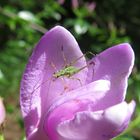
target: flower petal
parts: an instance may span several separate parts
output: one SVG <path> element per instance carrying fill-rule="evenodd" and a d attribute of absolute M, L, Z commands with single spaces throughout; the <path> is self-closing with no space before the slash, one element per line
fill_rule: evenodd
<path fill-rule="evenodd" d="M 59 140 L 92 140 L 90 139 L 99 140 L 108 140 L 114 137 L 119 134 L 127 127 L 130 120 L 132 114 L 134 110 L 135 103 L 133 102 L 132 101 L 129 105 L 125 102 L 122 103 L 107 109 L 104 111 L 92 112 L 86 111 L 77 113 L 74 118 L 70 119 L 71 120 L 64 121 L 59 124 L 58 125 L 57 129 Z M 121 113 L 120 111 L 121 109 Z"/>
<path fill-rule="evenodd" d="M 45 133 L 42 133 L 42 130 L 41 130 L 37 128 L 35 130 L 34 128 L 34 132 L 33 130 L 31 134 L 30 132 L 30 134 L 27 138 L 27 140 L 41 140 L 39 139 L 44 140 L 50 140 Z"/>
<path fill-rule="evenodd" d="M 91 60 L 95 63 L 94 67 L 92 67 L 94 73 L 93 76 L 92 75 L 92 72 L 87 76 L 92 76 L 92 80 L 93 81 L 95 81 L 101 79 L 106 79 L 110 81 L 111 82 L 111 86 L 110 90 L 102 100 L 98 102 L 98 105 L 96 106 L 97 110 L 104 109 L 108 107 L 119 103 L 123 101 L 125 97 L 127 87 L 128 77 L 130 74 L 132 70 L 132 68 L 134 64 L 134 53 L 130 45 L 126 43 L 124 43 L 110 48 L 104 51 Z M 88 71 L 91 71 L 91 67 L 90 65 L 90 70 Z"/>
<path fill-rule="evenodd" d="M 52 104 L 47 113 L 51 112 L 53 110 L 60 105 L 61 105 L 72 100 L 80 100 L 85 99 L 90 100 L 95 103 L 94 104 L 95 106 L 98 102 L 98 101 L 102 99 L 110 89 L 110 81 L 104 80 L 99 80 L 95 81 L 87 85 L 81 87 L 77 89 L 71 91 L 58 98 L 58 100 L 54 100 L 56 101 Z"/>
<path fill-rule="evenodd" d="M 67 64 L 67 66 L 70 62 L 74 61 L 79 58 L 81 58 L 73 64 L 79 68 L 86 66 L 86 61 L 84 57 L 80 57 L 83 56 L 83 55 L 76 41 L 72 35 L 64 28 L 60 26 L 56 26 L 45 34 L 41 39 L 30 58 L 22 79 L 21 86 L 20 95 L 20 100 L 22 111 L 24 117 L 27 135 L 36 129 L 40 121 L 40 119 L 42 115 L 42 113 L 46 112 L 46 111 L 53 102 L 57 98 L 63 93 L 64 93 L 66 88 L 69 91 L 78 87 L 79 87 L 81 82 L 84 86 L 85 83 L 87 68 L 84 69 L 79 72 L 74 77 L 75 79 L 72 80 L 68 78 L 64 79 L 58 78 L 55 78 L 54 82 L 52 79 L 53 74 L 58 70 L 62 69 L 63 66 Z M 80 82 L 76 79 L 77 78 L 80 79 Z M 68 62 L 65 62 L 65 58 L 66 60 Z"/>
<path fill-rule="evenodd" d="M 50 139 L 51 138 L 53 140 L 58 139 L 56 132 L 56 128 L 59 123 L 68 119 L 68 120 L 72 118 L 75 114 L 75 113 L 87 110 L 92 110 L 93 112 L 95 108 L 94 107 L 98 100 L 104 96 L 109 89 L 109 82 L 105 80 L 98 80 L 100 81 L 96 81 L 84 87 L 82 87 L 79 89 L 69 92 L 67 96 L 65 96 L 59 100 L 54 103 L 54 105 L 52 105 L 49 111 L 46 115 L 44 120 L 45 120 L 44 124 L 44 128 Z"/>
<path fill-rule="evenodd" d="M 6 115 L 5 108 L 3 103 L 3 99 L 0 97 L 0 127 L 2 125 L 5 119 Z"/>

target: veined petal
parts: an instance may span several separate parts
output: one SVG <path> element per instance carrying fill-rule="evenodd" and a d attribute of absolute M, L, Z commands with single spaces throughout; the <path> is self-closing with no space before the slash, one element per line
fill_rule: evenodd
<path fill-rule="evenodd" d="M 56 130 L 58 124 L 66 120 L 72 119 L 77 112 L 85 111 L 90 110 L 88 111 L 93 111 L 97 109 L 93 108 L 100 98 L 104 97 L 106 93 L 109 89 L 109 82 L 105 80 L 98 80 L 100 81 L 96 81 L 84 87 L 79 88 L 76 90 L 70 92 L 62 98 L 54 103 L 54 105 L 52 105 L 49 111 L 46 115 L 44 119 L 45 120 L 44 125 L 44 129 L 46 132 L 46 133 L 51 140 L 58 140 L 58 138 Z"/>
<path fill-rule="evenodd" d="M 95 81 L 101 79 L 106 79 L 110 81 L 111 82 L 111 86 L 110 90 L 103 99 L 99 102 L 98 103 L 97 107 L 96 105 L 97 110 L 102 109 L 104 109 L 108 107 L 119 103 L 123 101 L 125 98 L 126 91 L 127 87 L 128 77 L 130 74 L 132 70 L 132 68 L 134 64 L 134 53 L 131 47 L 128 43 L 123 43 L 125 44 L 120 44 L 116 46 L 110 48 L 104 51 L 98 55 L 94 58 L 93 59 L 94 63 L 95 63 L 94 67 L 91 66 L 89 67 L 91 70 L 92 68 L 94 73 L 88 74 L 88 78 L 91 74 L 92 78 L 92 81 Z"/>
<path fill-rule="evenodd" d="M 114 137 L 121 133 L 127 127 L 130 120 L 132 114 L 134 110 L 135 104 L 136 103 L 132 102 L 129 104 L 126 103 L 126 101 L 115 106 L 113 106 L 109 108 L 104 111 L 93 112 L 89 111 L 85 111 L 77 113 L 76 114 L 74 118 L 64 121 L 59 124 L 58 125 L 57 129 L 59 140 L 103 140 L 109 140 Z M 121 109 L 121 113 L 120 111 Z"/>
<path fill-rule="evenodd" d="M 27 137 L 27 140 L 41 140 L 39 139 L 44 140 L 50 140 L 44 132 L 44 129 L 42 132 L 42 129 L 41 129 L 35 128 L 37 129 L 33 129 L 35 130 L 31 132 L 33 133 L 29 133 L 31 134 Z"/>
<path fill-rule="evenodd" d="M 80 71 L 75 75 L 73 80 L 69 78 L 64 79 L 60 78 L 57 78 L 53 77 L 53 74 L 61 69 L 65 66 L 72 62 L 74 62 L 73 66 L 74 65 L 79 68 L 86 66 L 86 61 L 76 41 L 69 31 L 68 31 L 64 28 L 60 26 L 56 26 L 45 34 L 41 39 L 34 50 L 32 55 L 30 58 L 23 76 L 21 83 L 20 97 L 20 101 L 22 112 L 24 118 L 27 135 L 36 129 L 38 126 L 40 122 L 42 115 L 57 98 L 63 93 L 67 91 L 69 91 L 79 87 L 82 82 L 82 85 L 86 84 L 85 83 L 87 68 L 84 69 Z M 80 79 L 79 83 L 79 80 L 76 79 Z M 64 90 L 67 89 L 66 91 Z"/>
<path fill-rule="evenodd" d="M 66 93 L 62 96 L 58 98 L 59 99 L 55 101 L 51 106 L 46 114 L 47 114 L 56 108 L 63 104 L 72 100 L 83 100 L 81 99 L 86 100 L 84 99 L 92 101 L 94 104 L 95 105 L 105 96 L 110 89 L 110 81 L 104 80 L 98 80 L 96 81 L 95 81 L 89 84 L 76 89 Z M 96 110 L 96 108 L 93 109 Z"/>

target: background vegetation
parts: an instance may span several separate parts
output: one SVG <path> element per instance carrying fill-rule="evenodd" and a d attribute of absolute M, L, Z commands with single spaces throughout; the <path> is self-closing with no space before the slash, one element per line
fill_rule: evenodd
<path fill-rule="evenodd" d="M 95 1 L 88 0 L 84 1 L 84 0 L 36 0 L 0 0 L 0 95 L 4 98 L 6 106 L 7 114 L 7 118 L 5 130 L 5 134 L 6 140 L 22 140 L 24 136 L 24 131 L 23 122 L 20 114 L 19 101 L 19 92 L 20 80 L 26 64 L 29 57 L 31 53 L 33 48 L 40 38 L 47 30 L 56 25 L 61 25 L 65 27 L 72 32 L 72 33 L 76 38 L 83 52 L 90 51 L 94 52 L 95 54 L 107 48 L 119 43 L 124 42 L 129 42 L 132 46 L 135 52 L 136 58 L 135 66 L 133 70 L 132 74 L 129 80 L 129 85 L 127 97 L 127 100 L 135 99 L 137 103 L 137 106 L 133 120 L 130 125 L 126 132 L 115 140 L 140 140 L 140 97 L 140 59 L 139 61 L 140 53 L 140 7 L 140 0 L 123 0 L 119 1 L 113 0 L 93 0 Z"/>

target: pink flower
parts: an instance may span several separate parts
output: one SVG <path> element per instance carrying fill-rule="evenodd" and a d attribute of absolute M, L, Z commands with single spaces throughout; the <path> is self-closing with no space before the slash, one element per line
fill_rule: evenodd
<path fill-rule="evenodd" d="M 134 62 L 134 54 L 130 45 L 126 43 L 115 46 L 104 51 L 97 55 L 91 60 L 87 62 L 73 36 L 64 28 L 60 26 L 56 26 L 45 34 L 41 39 L 34 50 L 32 55 L 30 58 L 23 76 L 21 84 L 21 94 L 20 98 L 21 108 L 24 119 L 27 137 L 28 140 L 108 140 L 120 134 L 123 130 L 127 128 L 135 107 L 135 102 L 131 101 L 128 105 L 124 100 L 126 94 L 128 78 L 132 70 Z M 72 66 L 78 69 L 82 69 L 71 77 L 55 77 L 65 66 L 75 61 Z"/>
<path fill-rule="evenodd" d="M 3 100 L 0 96 L 0 130 L 5 120 L 6 115 L 5 108 L 3 102 Z"/>

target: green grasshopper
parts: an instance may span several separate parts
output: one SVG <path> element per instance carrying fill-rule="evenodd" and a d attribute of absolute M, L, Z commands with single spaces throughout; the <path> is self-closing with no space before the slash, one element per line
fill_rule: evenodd
<path fill-rule="evenodd" d="M 53 68 L 54 68 L 56 72 L 53 73 L 51 79 L 50 77 L 49 82 L 50 80 L 54 81 L 59 78 L 61 78 L 64 83 L 65 83 L 64 81 L 64 77 L 70 78 L 74 80 L 78 80 L 80 83 L 80 85 L 82 85 L 81 80 L 79 78 L 73 77 L 71 77 L 75 74 L 76 74 L 87 67 L 88 65 L 84 66 L 80 68 L 78 68 L 75 66 L 72 65 L 74 64 L 79 60 L 86 55 L 87 54 L 85 54 L 81 56 L 75 60 L 68 64 L 67 63 L 66 57 L 65 57 L 63 49 L 63 45 L 61 49 L 62 50 L 62 54 L 64 61 L 65 65 L 61 68 L 63 69 L 57 70 L 57 69 L 54 63 L 52 62 L 50 63 Z M 35 88 L 36 87 L 33 92 L 41 86 L 37 86 L 37 88 L 35 84 Z M 46 83 L 47 81 L 48 83 L 48 80 L 44 82 L 43 81 L 42 85 Z M 95 65 L 94 64 L 94 62 L 90 62 L 89 65 L 91 64 Z M 89 53 L 93 55 L 94 55 L 93 53 L 89 52 L 87 53 Z M 56 79 L 53 79 L 54 78 Z"/>
<path fill-rule="evenodd" d="M 81 86 L 82 86 L 82 83 L 80 79 L 75 77 L 72 77 L 72 76 L 82 70 L 88 66 L 81 67 L 83 68 L 78 68 L 74 66 L 70 65 L 66 65 L 66 66 L 62 68 L 62 69 L 57 72 L 56 71 L 53 75 L 53 77 L 58 78 L 60 77 L 63 81 L 62 77 L 63 78 L 66 77 L 74 80 L 78 80 L 79 81 Z M 67 89 L 67 87 L 64 87 L 64 89 Z"/>
<path fill-rule="evenodd" d="M 84 57 L 82 56 L 80 57 L 74 61 L 69 64 L 66 64 L 62 69 L 61 68 L 58 72 L 54 64 L 52 63 L 51 62 L 52 68 L 53 66 L 56 70 L 56 71 L 53 75 L 53 77 L 57 78 L 65 76 L 65 77 L 69 78 L 80 71 L 87 67 L 88 66 L 81 67 L 83 68 L 78 68 L 75 66 L 72 65 L 76 63 L 76 60 L 77 62 L 80 58 Z M 64 56 L 64 62 L 66 63 L 66 59 Z"/>
<path fill-rule="evenodd" d="M 87 67 L 88 66 L 81 67 L 83 68 L 78 68 L 74 66 L 67 66 L 65 67 L 59 71 L 53 74 L 53 77 L 58 78 L 62 76 L 65 76 L 69 78 L 83 69 Z"/>
<path fill-rule="evenodd" d="M 75 60 L 68 64 L 67 65 L 67 61 L 63 51 L 63 45 L 61 49 L 62 50 L 62 54 L 64 61 L 65 64 L 63 68 L 58 71 L 57 70 L 55 66 L 52 62 L 51 65 L 51 66 L 55 68 L 53 69 L 56 69 L 56 71 L 57 72 L 53 73 L 53 77 L 57 78 L 61 77 L 65 77 L 70 78 L 75 74 L 79 72 L 87 67 L 87 65 L 80 68 L 78 68 L 75 66 L 72 65 L 74 64 L 80 59 L 83 57 L 84 57 L 85 54 Z M 80 81 L 80 83 L 81 83 L 80 79 L 76 78 L 72 78 L 72 79 L 76 79 Z M 91 62 L 90 64 L 92 64 Z"/>
<path fill-rule="evenodd" d="M 64 54 L 63 47 L 62 48 L 62 54 L 64 61 L 65 65 L 61 68 L 63 69 L 57 70 L 57 69 L 54 63 L 52 62 L 50 63 L 53 68 L 54 68 L 56 72 L 53 73 L 51 79 L 49 79 L 53 81 L 59 78 L 61 78 L 62 82 L 64 82 L 63 85 L 64 83 L 64 91 L 66 91 L 69 87 L 65 85 L 64 79 L 64 77 L 71 78 L 69 79 L 77 80 L 79 81 L 81 86 L 82 86 L 82 83 L 80 79 L 75 77 L 71 77 L 75 74 L 76 74 L 87 67 L 88 67 L 88 63 L 87 65 L 80 68 L 79 68 L 73 65 L 76 63 L 76 62 L 86 55 L 87 54 L 85 54 L 81 56 L 75 60 L 68 64 L 66 58 Z M 36 89 L 35 87 L 32 93 L 33 95 L 33 92 L 39 88 L 41 86 L 37 86 L 37 88 L 35 84 Z M 48 80 L 44 82 L 43 81 L 42 85 L 46 83 L 47 81 L 48 83 Z M 90 62 L 89 65 L 92 64 L 94 65 L 94 62 Z M 95 54 L 90 53 L 90 54 L 94 55 Z"/>
<path fill-rule="evenodd" d="M 59 78 L 61 78 L 61 79 L 63 83 L 65 85 L 64 78 L 65 77 L 75 80 L 78 80 L 81 86 L 82 86 L 82 83 L 80 79 L 75 77 L 71 77 L 75 74 L 76 74 L 82 70 L 87 67 L 87 65 L 82 67 L 83 68 L 78 68 L 75 66 L 72 65 L 74 64 L 80 59 L 85 56 L 83 55 L 75 60 L 68 64 L 67 65 L 67 61 L 63 51 L 63 48 L 62 50 L 62 54 L 64 61 L 65 65 L 61 68 L 63 69 L 57 70 L 57 69 L 54 63 L 52 62 L 50 63 L 53 68 L 54 68 L 56 72 L 53 73 L 51 78 L 48 80 L 42 83 L 42 85 L 51 80 L 54 81 Z M 37 88 L 35 84 L 35 88 L 36 87 L 33 92 L 39 88 L 41 86 L 37 86 Z M 66 86 L 64 86 L 64 90 L 68 88 L 67 86 Z M 53 79 L 54 78 L 56 79 Z"/>

